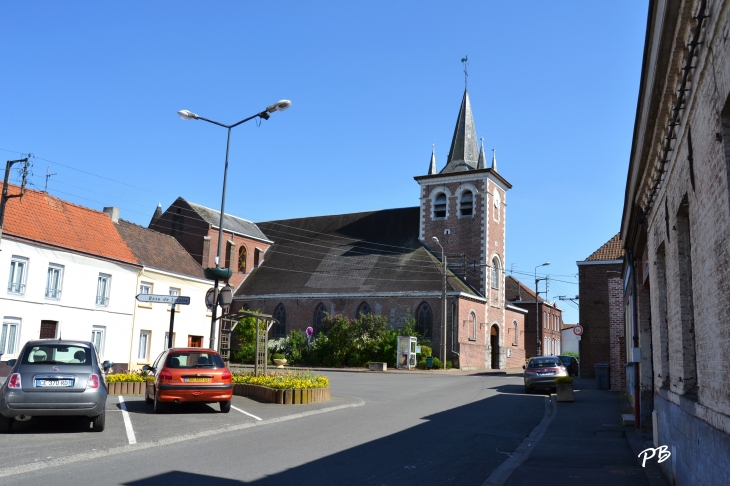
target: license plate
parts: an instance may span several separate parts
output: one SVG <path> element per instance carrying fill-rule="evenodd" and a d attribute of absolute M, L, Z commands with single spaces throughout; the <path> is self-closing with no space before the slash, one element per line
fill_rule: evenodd
<path fill-rule="evenodd" d="M 36 380 L 36 387 L 73 387 L 73 380 Z"/>
<path fill-rule="evenodd" d="M 185 378 L 185 382 L 190 383 L 207 383 L 211 381 L 211 378 L 191 377 L 187 377 L 189 378 Z"/>
<path fill-rule="evenodd" d="M 554 375 L 554 372 L 548 372 L 544 373 L 538 373 L 539 376 L 547 376 Z"/>

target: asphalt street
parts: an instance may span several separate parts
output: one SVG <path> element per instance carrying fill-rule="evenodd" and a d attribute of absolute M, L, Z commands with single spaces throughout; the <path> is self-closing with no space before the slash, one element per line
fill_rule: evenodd
<path fill-rule="evenodd" d="M 89 432 L 89 422 L 81 419 L 35 419 L 14 424 L 13 433 L 0 436 L 3 462 L 0 466 L 0 484 L 52 484 L 56 485 L 101 484 L 145 485 L 340 484 L 436 484 L 481 485 L 509 456 L 544 417 L 545 396 L 523 394 L 522 376 L 508 375 L 437 373 L 400 373 L 394 374 L 333 372 L 328 374 L 334 399 L 320 404 L 289 406 L 265 404 L 235 396 L 230 414 L 219 414 L 217 405 L 177 406 L 164 415 L 155 415 L 139 396 L 125 396 L 123 408 L 116 397 L 110 397 L 107 406 L 107 429 L 102 433 Z"/>

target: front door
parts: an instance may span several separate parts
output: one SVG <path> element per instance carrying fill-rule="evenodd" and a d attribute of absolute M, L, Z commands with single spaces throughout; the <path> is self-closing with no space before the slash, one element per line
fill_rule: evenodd
<path fill-rule="evenodd" d="M 56 337 L 57 327 L 58 321 L 42 320 L 41 323 L 39 338 L 42 339 L 55 339 Z"/>
<path fill-rule="evenodd" d="M 491 357 L 491 365 L 492 369 L 499 369 L 500 361 L 499 337 L 498 335 L 499 331 L 497 326 L 492 326 L 490 333 Z"/>
<path fill-rule="evenodd" d="M 189 335 L 188 346 L 189 347 L 202 347 L 203 345 L 203 336 L 197 336 Z"/>

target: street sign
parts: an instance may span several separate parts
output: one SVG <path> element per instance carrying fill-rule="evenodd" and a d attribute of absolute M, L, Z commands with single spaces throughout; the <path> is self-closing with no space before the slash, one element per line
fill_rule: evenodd
<path fill-rule="evenodd" d="M 581 336 L 583 333 L 583 327 L 580 325 L 576 325 L 573 329 L 574 334 L 577 336 Z"/>
<path fill-rule="evenodd" d="M 313 329 L 310 325 L 308 328 L 307 326 L 306 332 L 307 336 L 312 336 L 313 334 Z"/>
<path fill-rule="evenodd" d="M 160 303 L 170 304 L 185 305 L 190 305 L 190 297 L 184 296 L 163 295 L 147 294 L 137 294 L 136 299 L 141 302 Z"/>

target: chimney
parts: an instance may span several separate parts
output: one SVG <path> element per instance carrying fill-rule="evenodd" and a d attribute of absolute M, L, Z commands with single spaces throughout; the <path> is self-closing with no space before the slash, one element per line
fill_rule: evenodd
<path fill-rule="evenodd" d="M 118 223 L 119 219 L 119 208 L 115 207 L 103 207 L 103 212 L 108 215 L 113 223 Z"/>

